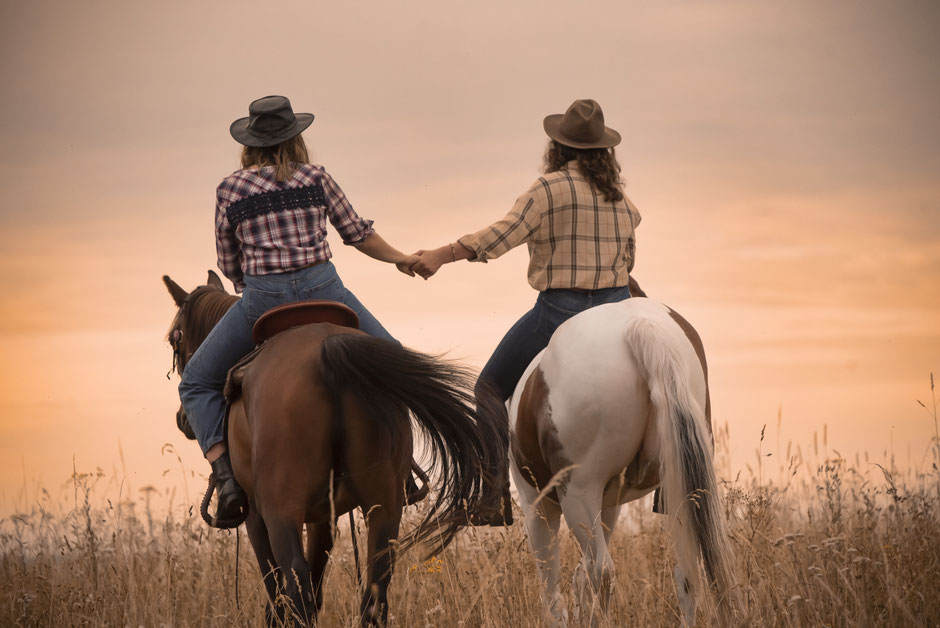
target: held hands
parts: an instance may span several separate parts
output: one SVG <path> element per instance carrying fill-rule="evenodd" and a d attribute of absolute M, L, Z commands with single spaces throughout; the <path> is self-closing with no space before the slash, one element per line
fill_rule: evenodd
<path fill-rule="evenodd" d="M 412 277 L 416 275 L 412 268 L 419 260 L 419 254 L 406 255 L 400 262 L 394 263 L 399 271 Z"/>
<path fill-rule="evenodd" d="M 410 276 L 419 275 L 426 280 L 437 272 L 443 264 L 458 261 L 457 250 L 452 243 L 433 250 L 419 250 L 411 255 L 405 255 L 396 265 L 400 271 Z M 458 245 L 461 250 L 460 259 L 466 259 L 466 251 Z"/>
<path fill-rule="evenodd" d="M 437 272 L 444 263 L 452 261 L 450 254 L 444 255 L 440 248 L 432 251 L 420 250 L 416 253 L 418 260 L 409 269 L 426 280 Z"/>
<path fill-rule="evenodd" d="M 457 260 L 453 243 L 432 251 L 419 250 L 417 253 L 409 255 L 403 253 L 390 245 L 377 233 L 373 232 L 369 237 L 355 245 L 358 250 L 375 259 L 385 262 L 394 263 L 399 271 L 412 277 L 417 273 L 426 279 L 435 274 L 443 263 Z"/>

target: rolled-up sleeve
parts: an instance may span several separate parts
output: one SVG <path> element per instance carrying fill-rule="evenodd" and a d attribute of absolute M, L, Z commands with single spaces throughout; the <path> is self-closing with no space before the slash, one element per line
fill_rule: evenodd
<path fill-rule="evenodd" d="M 233 282 L 236 293 L 240 293 L 244 286 L 243 271 L 241 267 L 241 248 L 233 227 L 227 217 L 226 210 L 232 200 L 230 190 L 221 185 L 217 190 L 216 195 L 215 229 L 218 266 L 222 273 Z"/>
<path fill-rule="evenodd" d="M 529 239 L 539 228 L 541 221 L 541 208 L 535 192 L 536 186 L 518 198 L 513 207 L 504 218 L 479 231 L 459 238 L 458 242 L 475 253 L 475 257 L 469 261 L 483 262 L 500 256 Z"/>
<path fill-rule="evenodd" d="M 346 245 L 355 245 L 364 241 L 374 232 L 373 221 L 362 219 L 354 210 L 342 190 L 329 174 L 324 171 L 322 175 L 322 184 L 327 202 L 327 212 L 330 222 L 337 231 Z"/>

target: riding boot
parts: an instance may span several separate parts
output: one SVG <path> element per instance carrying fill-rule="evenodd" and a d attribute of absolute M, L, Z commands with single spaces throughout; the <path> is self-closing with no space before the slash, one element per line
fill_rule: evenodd
<path fill-rule="evenodd" d="M 226 452 L 210 463 L 216 479 L 217 505 L 216 519 L 221 520 L 228 520 L 237 518 L 247 510 L 248 504 L 247 496 L 243 490 L 237 483 L 234 477 L 228 452 Z"/>
<path fill-rule="evenodd" d="M 475 509 L 468 513 L 469 524 L 475 526 L 489 525 L 494 526 L 507 526 L 513 523 L 512 505 L 510 493 L 509 472 L 509 422 L 505 400 L 496 389 L 481 376 L 477 383 L 474 392 L 477 403 L 477 413 L 482 417 L 488 417 L 500 432 L 497 442 L 493 444 L 492 458 L 489 462 L 490 467 L 484 471 L 484 477 L 482 487 L 482 495 Z"/>

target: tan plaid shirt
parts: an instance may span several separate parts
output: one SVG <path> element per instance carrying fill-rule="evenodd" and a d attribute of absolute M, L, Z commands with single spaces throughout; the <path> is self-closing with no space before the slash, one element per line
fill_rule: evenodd
<path fill-rule="evenodd" d="M 525 241 L 529 250 L 528 281 L 537 290 L 572 288 L 594 290 L 627 285 L 635 254 L 635 229 L 642 217 L 629 199 L 610 203 L 596 194 L 587 180 L 578 171 L 576 162 L 569 162 L 567 169 L 554 172 L 541 177 L 521 196 L 504 218 L 475 233 L 463 236 L 458 241 L 477 255 L 472 261 L 484 262 L 502 255 Z"/>

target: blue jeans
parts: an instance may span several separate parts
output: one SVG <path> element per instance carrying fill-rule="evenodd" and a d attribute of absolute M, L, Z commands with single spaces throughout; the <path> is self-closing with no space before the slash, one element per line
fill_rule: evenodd
<path fill-rule="evenodd" d="M 278 305 L 309 299 L 333 300 L 343 303 L 355 311 L 359 317 L 360 329 L 373 336 L 398 343 L 343 284 L 331 262 L 325 262 L 314 266 L 285 273 L 251 276 L 245 276 L 245 287 L 242 298 L 223 316 L 187 363 L 179 387 L 180 397 L 189 422 L 204 454 L 214 445 L 224 440 L 223 425 L 226 408 L 223 391 L 228 371 L 240 359 L 254 348 L 251 333 L 253 325 L 264 312 Z"/>
<path fill-rule="evenodd" d="M 554 331 L 564 322 L 573 316 L 596 305 L 623 301 L 631 296 L 628 286 L 589 291 L 582 291 L 559 289 L 540 292 L 534 307 L 519 319 L 505 335 L 480 373 L 477 395 L 484 394 L 485 386 L 495 392 L 504 402 L 511 397 L 519 380 L 527 367 L 535 356 L 546 347 Z"/>

